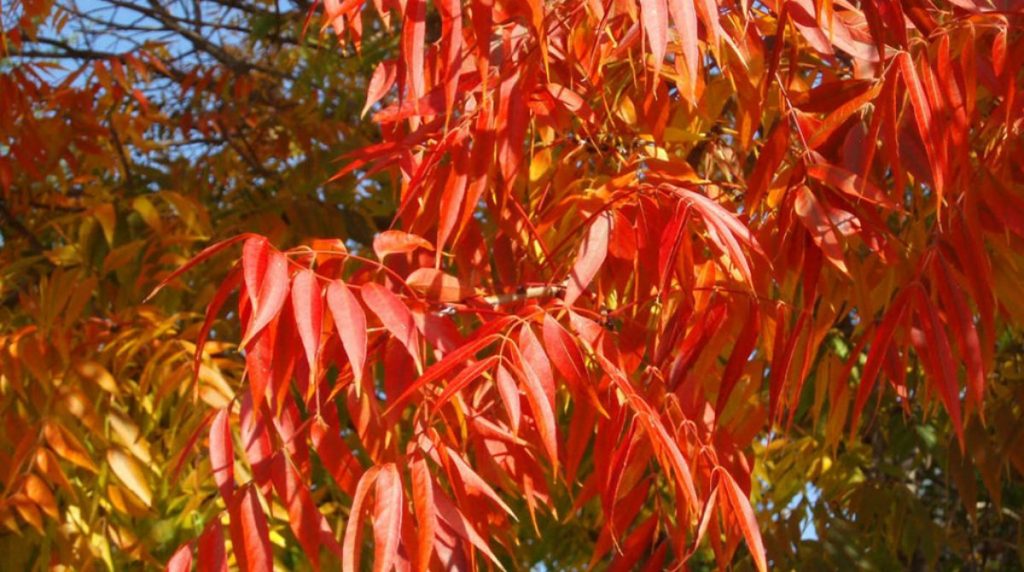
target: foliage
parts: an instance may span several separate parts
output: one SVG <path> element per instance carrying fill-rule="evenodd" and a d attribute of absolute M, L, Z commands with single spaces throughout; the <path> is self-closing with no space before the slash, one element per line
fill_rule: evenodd
<path fill-rule="evenodd" d="M 345 43 L 336 49 L 302 31 L 308 5 L 282 15 L 279 5 L 222 2 L 136 5 L 107 0 L 140 20 L 24 1 L 3 16 L 3 205 L 8 323 L 3 340 L 3 517 L 9 529 L 36 528 L 24 558 L 75 566 L 169 561 L 169 569 L 302 567 L 398 569 L 443 567 L 660 569 L 674 564 L 790 568 L 1020 567 L 1024 419 L 1020 345 L 1024 177 L 1021 168 L 1021 10 L 1010 2 L 899 0 L 757 2 L 658 0 L 594 2 L 324 2 L 324 24 Z M 109 53 L 65 41 L 68 22 L 135 33 L 130 49 Z M 223 238 L 184 263 L 189 247 L 213 235 Z M 51 73 L 52 58 L 74 63 Z M 340 171 L 327 161 L 345 153 Z"/>

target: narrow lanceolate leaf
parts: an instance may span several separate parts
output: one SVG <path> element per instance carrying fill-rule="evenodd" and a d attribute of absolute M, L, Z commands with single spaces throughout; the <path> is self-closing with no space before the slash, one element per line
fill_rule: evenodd
<path fill-rule="evenodd" d="M 228 276 L 218 289 L 207 308 L 203 324 L 197 337 L 193 363 L 194 375 L 198 378 L 202 363 L 203 351 L 214 323 L 222 307 L 229 297 L 238 287 L 242 280 L 242 272 L 236 268 Z"/>
<path fill-rule="evenodd" d="M 237 500 L 230 508 L 230 527 L 234 554 L 238 560 L 240 569 L 244 572 L 272 572 L 272 553 L 267 522 L 255 487 L 249 486 L 241 494 Z"/>
<path fill-rule="evenodd" d="M 418 371 L 422 371 L 422 363 L 420 355 L 419 338 L 413 316 L 403 301 L 388 289 L 376 283 L 368 283 L 362 286 L 362 296 L 368 307 L 378 318 L 391 335 L 405 347 L 416 365 Z"/>
<path fill-rule="evenodd" d="M 288 263 L 286 256 L 277 250 L 272 250 L 268 256 L 265 273 L 259 280 L 259 291 L 250 322 L 247 327 L 245 336 L 239 346 L 245 348 L 251 340 L 265 328 L 280 312 L 287 298 L 289 290 Z"/>
<path fill-rule="evenodd" d="M 573 340 L 571 335 L 560 325 L 556 319 L 549 314 L 545 314 L 542 333 L 545 347 L 551 359 L 551 362 L 563 377 L 565 377 L 571 387 L 578 391 L 582 387 L 589 384 L 588 374 L 582 352 Z"/>
<path fill-rule="evenodd" d="M 452 379 L 438 398 L 434 406 L 435 411 L 449 401 L 453 396 L 477 379 L 496 364 L 500 360 L 500 356 L 495 355 L 491 355 L 470 365 L 462 370 L 459 374 Z"/>
<path fill-rule="evenodd" d="M 889 209 L 899 211 L 900 207 L 882 190 L 858 175 L 835 165 L 821 163 L 807 166 L 807 172 L 808 176 L 822 182 L 843 193 L 858 203 L 862 201 Z"/>
<path fill-rule="evenodd" d="M 152 299 L 160 290 L 175 279 L 201 263 L 234 244 L 240 241 L 252 238 L 256 235 L 249 233 L 245 233 L 217 243 L 208 247 L 192 258 L 185 264 L 178 268 L 162 280 L 147 297 L 145 301 Z"/>
<path fill-rule="evenodd" d="M 350 362 L 357 386 L 361 387 L 367 352 L 367 329 L 365 313 L 355 296 L 346 284 L 340 280 L 333 280 L 327 288 L 327 303 L 343 347 Z"/>
<path fill-rule="evenodd" d="M 519 343 L 520 354 L 527 367 L 536 375 L 542 386 L 550 404 L 554 409 L 555 401 L 555 384 L 554 377 L 550 362 L 538 338 L 529 324 L 525 324 L 520 330 Z"/>
<path fill-rule="evenodd" d="M 114 473 L 134 495 L 148 507 L 152 505 L 152 492 L 143 466 L 132 456 L 117 448 L 111 448 L 107 454 L 107 461 Z"/>
<path fill-rule="evenodd" d="M 260 236 L 256 236 L 245 241 L 243 245 L 241 264 L 243 271 L 246 288 L 251 304 L 255 307 L 258 302 L 258 297 L 263 279 L 266 273 L 267 265 L 272 248 L 267 238 Z"/>
<path fill-rule="evenodd" d="M 429 301 L 447 303 L 457 302 L 473 296 L 473 289 L 463 285 L 458 278 L 433 268 L 420 268 L 410 273 L 406 278 L 406 284 L 415 291 L 422 295 Z"/>
<path fill-rule="evenodd" d="M 606 213 L 602 213 L 594 218 L 582 243 L 569 278 L 564 299 L 566 305 L 572 305 L 593 280 L 603 263 L 607 255 L 609 239 L 611 228 L 611 217 Z"/>
<path fill-rule="evenodd" d="M 477 337 L 465 343 L 454 350 L 449 352 L 439 361 L 433 364 L 402 393 L 389 404 L 385 416 L 395 409 L 404 405 L 413 395 L 424 387 L 440 380 L 455 369 L 474 357 L 478 353 L 491 344 L 501 338 L 499 332 L 514 320 L 512 316 L 504 316 L 491 322 L 476 332 Z"/>
<path fill-rule="evenodd" d="M 496 368 L 495 381 L 502 401 L 509 416 L 510 424 L 513 434 L 518 434 L 521 417 L 521 403 L 518 385 L 504 366 L 500 364 Z"/>
<path fill-rule="evenodd" d="M 659 74 L 664 61 L 668 38 L 668 22 L 667 9 L 665 0 L 640 0 L 641 15 L 644 31 L 648 41 L 654 61 L 654 72 L 656 76 Z"/>
<path fill-rule="evenodd" d="M 217 520 L 212 520 L 206 527 L 206 529 L 199 538 L 197 572 L 227 572 L 228 568 L 225 547 L 225 542 L 222 524 Z"/>
<path fill-rule="evenodd" d="M 475 548 L 485 555 L 501 570 L 506 570 L 488 545 L 485 539 L 478 533 L 469 520 L 445 495 L 443 490 L 433 483 L 433 494 L 438 518 L 454 531 L 459 537 L 468 542 Z"/>
<path fill-rule="evenodd" d="M 37 474 L 31 472 L 26 479 L 24 490 L 25 495 L 41 509 L 45 513 L 52 518 L 59 519 L 59 515 L 55 497 L 46 482 Z"/>
<path fill-rule="evenodd" d="M 362 470 L 360 463 L 341 437 L 339 425 L 335 408 L 331 407 L 321 408 L 322 417 L 327 417 L 327 422 L 323 418 L 314 420 L 310 427 L 310 437 L 319 457 L 325 468 L 335 481 L 341 490 L 350 495 L 354 494 L 355 488 Z"/>
<path fill-rule="evenodd" d="M 666 460 L 674 473 L 687 503 L 686 511 L 694 512 L 700 507 L 690 468 L 676 442 L 663 424 L 654 408 L 639 394 L 619 368 L 600 353 L 593 354 L 603 370 L 607 373 L 617 389 L 624 395 L 629 406 L 635 413 L 639 422 L 651 439 L 660 457 Z"/>
<path fill-rule="evenodd" d="M 302 344 L 310 371 L 311 380 L 315 380 L 316 375 L 322 325 L 322 292 L 317 278 L 312 270 L 304 269 L 297 273 L 292 283 L 291 298 L 296 327 Z"/>
<path fill-rule="evenodd" d="M 292 531 L 315 570 L 319 570 L 320 533 L 322 516 L 316 506 L 308 489 L 290 460 L 284 454 L 277 454 L 273 462 L 273 483 L 275 491 L 288 512 L 288 521 Z"/>
<path fill-rule="evenodd" d="M 346 524 L 343 545 L 343 572 L 357 572 L 361 570 L 359 564 L 362 547 L 362 528 L 364 524 L 364 504 L 367 496 L 374 485 L 380 470 L 380 466 L 374 466 L 366 471 L 358 483 L 353 497 L 348 520 Z"/>
<path fill-rule="evenodd" d="M 225 502 L 230 505 L 233 501 L 235 484 L 233 467 L 234 463 L 234 451 L 229 422 L 230 414 L 229 408 L 225 408 L 218 411 L 211 424 L 209 440 L 209 446 L 211 467 L 215 481 Z"/>
<path fill-rule="evenodd" d="M 412 492 L 414 510 L 417 522 L 417 547 L 414 560 L 414 572 L 425 572 L 429 569 L 430 561 L 432 557 L 437 525 L 436 509 L 434 503 L 432 478 L 426 460 L 419 455 L 411 462 Z"/>
<path fill-rule="evenodd" d="M 420 236 L 402 231 L 394 230 L 389 230 L 380 233 L 374 237 L 373 245 L 373 249 L 379 260 L 384 260 L 388 255 L 395 254 L 400 254 L 412 252 L 420 248 L 428 250 L 434 250 L 433 245 L 428 241 Z"/>
<path fill-rule="evenodd" d="M 472 494 L 485 496 L 490 499 L 514 519 L 516 519 L 514 511 L 504 502 L 493 488 L 463 460 L 458 451 L 448 447 L 448 457 L 453 465 L 454 465 L 466 492 Z"/>
<path fill-rule="evenodd" d="M 753 288 L 753 276 L 751 266 L 743 247 L 765 259 L 763 250 L 749 228 L 734 215 L 716 202 L 701 194 L 685 189 L 675 189 L 676 193 L 691 204 L 701 215 L 711 241 L 723 252 L 727 255 L 746 283 Z"/>
<path fill-rule="evenodd" d="M 183 545 L 177 549 L 168 562 L 166 568 L 166 572 L 190 572 L 192 568 L 193 557 L 192 550 L 193 547 L 191 542 Z"/>
<path fill-rule="evenodd" d="M 397 76 L 397 67 L 394 61 L 390 60 L 386 60 L 379 63 L 372 75 L 368 86 L 366 102 L 361 112 L 361 117 L 364 117 L 369 109 L 384 97 L 394 84 Z"/>
<path fill-rule="evenodd" d="M 916 309 L 924 335 L 925 344 L 917 346 L 918 355 L 922 356 L 927 369 L 931 375 L 931 380 L 936 386 L 957 436 L 961 451 L 964 451 L 965 444 L 959 393 L 959 385 L 951 347 L 937 310 L 923 288 L 919 286 L 915 298 Z"/>
<path fill-rule="evenodd" d="M 683 94 L 691 103 L 696 104 L 696 89 L 698 82 L 697 74 L 700 56 L 699 51 L 699 43 L 696 12 L 693 0 L 668 0 L 668 7 L 677 31 L 683 52 L 683 56 L 686 64 L 688 93 Z"/>
<path fill-rule="evenodd" d="M 938 210 L 941 214 L 944 192 L 944 170 L 938 155 L 941 146 L 937 144 L 939 136 L 934 130 L 933 111 L 915 69 L 913 61 L 908 52 L 903 52 L 896 56 L 898 61 L 913 111 L 916 124 L 928 158 L 931 170 Z"/>
<path fill-rule="evenodd" d="M 984 402 L 985 375 L 979 335 L 962 289 L 954 280 L 944 257 L 937 256 L 933 262 L 939 294 L 945 308 L 945 313 L 967 367 L 968 398 L 980 412 Z"/>
<path fill-rule="evenodd" d="M 718 474 L 722 484 L 720 488 L 724 493 L 725 503 L 733 514 L 740 527 L 754 561 L 755 565 L 759 572 L 767 572 L 768 568 L 764 547 L 757 522 L 748 498 L 730 474 L 724 470 L 719 470 Z"/>
<path fill-rule="evenodd" d="M 812 239 L 832 265 L 845 275 L 849 276 L 849 272 L 845 263 L 843 249 L 837 232 L 824 208 L 808 187 L 802 185 L 795 190 L 796 196 L 794 204 L 797 215 L 810 234 Z"/>
<path fill-rule="evenodd" d="M 851 430 L 854 430 L 876 380 L 877 376 L 881 370 L 886 353 L 890 351 L 890 347 L 897 328 L 903 322 L 909 294 L 905 289 L 892 303 L 886 313 L 884 318 L 875 331 L 865 365 L 863 369 L 851 419 Z"/>
<path fill-rule="evenodd" d="M 527 363 L 523 362 L 523 366 L 518 375 L 532 412 L 545 450 L 552 465 L 552 472 L 557 474 L 559 466 L 557 428 L 553 406 L 546 393 L 543 384 L 534 371 Z"/>
<path fill-rule="evenodd" d="M 425 95 L 425 66 L 424 57 L 426 25 L 426 0 L 408 0 L 404 10 L 405 14 L 405 20 L 402 31 L 402 48 L 403 58 L 407 69 L 413 96 L 419 98 Z"/>
<path fill-rule="evenodd" d="M 390 572 L 396 562 L 401 536 L 403 505 L 404 501 L 402 482 L 397 468 L 394 463 L 387 463 L 381 470 L 376 479 L 374 516 L 373 520 L 374 542 L 374 572 Z"/>

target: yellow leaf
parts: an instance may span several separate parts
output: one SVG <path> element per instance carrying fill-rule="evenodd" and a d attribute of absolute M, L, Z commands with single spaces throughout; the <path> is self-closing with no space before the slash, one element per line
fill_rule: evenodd
<path fill-rule="evenodd" d="M 66 432 L 61 426 L 51 423 L 47 423 L 44 427 L 43 431 L 45 439 L 58 456 L 94 473 L 98 473 L 98 469 L 83 447 L 76 438 Z"/>
<path fill-rule="evenodd" d="M 23 495 L 15 495 L 9 499 L 14 505 L 19 515 L 27 522 L 35 528 L 41 533 L 44 533 L 42 515 L 34 502 Z"/>
<path fill-rule="evenodd" d="M 107 418 L 114 435 L 114 440 L 127 448 L 138 460 L 147 465 L 151 464 L 150 446 L 148 442 L 140 436 L 140 431 L 137 425 L 129 419 L 116 413 L 110 413 Z"/>
<path fill-rule="evenodd" d="M 544 177 L 549 170 L 551 165 L 552 154 L 550 148 L 544 148 L 536 153 L 533 157 L 530 163 L 530 170 L 529 175 L 530 181 L 536 183 Z"/>
<path fill-rule="evenodd" d="M 87 361 L 83 362 L 79 362 L 75 367 L 76 372 L 84 379 L 94 382 L 102 389 L 114 395 L 119 395 L 119 389 L 116 381 L 110 372 L 102 365 L 93 361 Z"/>
<path fill-rule="evenodd" d="M 143 467 L 132 457 L 119 449 L 110 449 L 107 454 L 107 460 L 114 473 L 132 493 L 136 495 L 147 507 L 151 506 L 152 500 L 152 492 L 146 478 Z"/>
<path fill-rule="evenodd" d="M 108 203 L 94 207 L 93 212 L 94 217 L 98 220 L 101 226 L 108 245 L 113 245 L 116 227 L 116 212 L 113 204 Z"/>
<path fill-rule="evenodd" d="M 24 488 L 25 495 L 34 502 L 48 515 L 52 518 L 58 519 L 58 512 L 55 498 L 52 492 L 45 482 L 36 473 L 31 473 L 26 480 Z"/>
<path fill-rule="evenodd" d="M 141 217 L 145 223 L 158 233 L 163 233 L 161 218 L 159 212 L 153 204 L 145 196 L 137 196 L 133 202 L 133 208 Z"/>
<path fill-rule="evenodd" d="M 131 494 L 121 486 L 114 484 L 108 484 L 107 489 L 107 498 L 116 510 L 125 514 L 136 517 L 142 517 L 146 515 L 146 508 L 135 495 Z"/>

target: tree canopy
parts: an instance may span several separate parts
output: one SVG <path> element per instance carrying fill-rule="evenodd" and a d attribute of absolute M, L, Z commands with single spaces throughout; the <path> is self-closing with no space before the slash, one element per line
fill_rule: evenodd
<path fill-rule="evenodd" d="M 1024 566 L 1024 169 L 1023 10 L 1012 0 L 443 0 L 439 1 L 15 0 L 0 5 L 0 549 L 13 569 L 372 569 L 869 569 L 1003 569 Z"/>

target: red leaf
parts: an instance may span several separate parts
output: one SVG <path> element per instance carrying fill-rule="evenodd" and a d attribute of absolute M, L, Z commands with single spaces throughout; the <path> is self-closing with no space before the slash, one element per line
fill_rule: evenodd
<path fill-rule="evenodd" d="M 801 185 L 795 191 L 795 211 L 801 222 L 809 232 L 812 239 L 832 265 L 845 275 L 849 277 L 849 272 L 845 263 L 843 249 L 837 232 L 822 205 L 806 185 Z"/>
<path fill-rule="evenodd" d="M 288 520 L 291 528 L 315 571 L 319 569 L 320 529 L 322 516 L 316 506 L 302 478 L 284 455 L 279 453 L 273 460 L 273 484 L 278 496 L 288 512 Z"/>
<path fill-rule="evenodd" d="M 336 409 L 332 404 L 321 408 L 321 415 L 328 420 L 320 419 L 315 420 L 310 427 L 310 436 L 319 457 L 325 468 L 331 475 L 341 490 L 350 495 L 354 494 L 355 488 L 362 470 L 358 461 L 340 435 L 340 430 L 337 418 Z"/>
<path fill-rule="evenodd" d="M 422 97 L 425 92 L 424 50 L 426 21 L 426 0 L 408 0 L 404 8 L 405 20 L 402 31 L 402 56 L 406 67 L 413 96 L 417 98 Z"/>
<path fill-rule="evenodd" d="M 473 363 L 464 369 L 447 385 L 442 393 L 438 398 L 434 405 L 435 411 L 449 401 L 454 394 L 460 391 L 482 375 L 486 371 L 492 367 L 500 358 L 500 356 L 492 355 Z"/>
<path fill-rule="evenodd" d="M 786 118 L 776 122 L 762 149 L 761 153 L 753 170 L 747 180 L 748 192 L 745 201 L 745 206 L 748 211 L 760 206 L 764 195 L 769 189 L 771 181 L 778 172 L 789 146 L 789 122 Z"/>
<path fill-rule="evenodd" d="M 194 355 L 194 374 L 198 380 L 204 350 L 209 334 L 221 308 L 233 292 L 238 288 L 242 278 L 242 272 L 237 268 L 232 270 L 218 289 L 207 308 L 204 320 L 196 341 L 196 349 Z"/>
<path fill-rule="evenodd" d="M 944 305 L 947 319 L 956 337 L 957 343 L 967 367 L 967 382 L 969 399 L 980 412 L 984 402 L 985 375 L 981 350 L 981 344 L 971 311 L 968 307 L 963 291 L 953 279 L 944 257 L 936 256 L 933 262 L 937 275 L 935 282 Z"/>
<path fill-rule="evenodd" d="M 923 357 L 924 364 L 937 388 L 946 410 L 950 417 L 960 445 L 961 452 L 964 451 L 965 444 L 962 419 L 960 408 L 959 385 L 955 366 L 952 359 L 952 350 L 937 311 L 923 288 L 917 285 L 916 308 L 924 335 L 924 345 L 915 344 L 918 355 Z"/>
<path fill-rule="evenodd" d="M 518 434 L 521 417 L 521 408 L 520 395 L 518 386 L 505 367 L 499 364 L 496 371 L 495 380 L 500 396 L 508 413 L 513 434 Z"/>
<path fill-rule="evenodd" d="M 311 388 L 315 384 L 322 325 L 322 293 L 318 280 L 312 270 L 304 269 L 297 273 L 293 280 L 291 301 L 296 325 L 310 371 Z"/>
<path fill-rule="evenodd" d="M 610 216 L 606 213 L 602 213 L 595 217 L 581 246 L 575 263 L 569 278 L 564 299 L 565 304 L 571 306 L 593 280 L 603 263 L 607 255 L 611 221 Z"/>
<path fill-rule="evenodd" d="M 670 12 L 682 46 L 684 60 L 686 64 L 688 93 L 682 95 L 693 104 L 696 104 L 696 89 L 698 82 L 697 74 L 700 56 L 698 43 L 699 43 L 696 13 L 693 0 L 668 0 L 668 8 Z"/>
<path fill-rule="evenodd" d="M 367 94 L 367 99 L 360 116 L 364 117 L 369 109 L 375 104 L 382 99 L 385 94 L 390 90 L 396 80 L 397 68 L 394 61 L 390 60 L 386 60 L 380 62 L 374 71 L 369 83 Z"/>
<path fill-rule="evenodd" d="M 737 520 L 752 556 L 756 567 L 761 572 L 765 572 L 768 570 L 764 546 L 760 535 L 759 528 L 748 498 L 728 472 L 723 469 L 717 471 L 723 483 L 724 498 Z"/>
<path fill-rule="evenodd" d="M 190 572 L 193 560 L 192 547 L 192 543 L 190 542 L 179 547 L 168 561 L 166 568 L 166 572 Z"/>
<path fill-rule="evenodd" d="M 362 534 L 364 505 L 367 495 L 374 484 L 380 471 L 380 466 L 373 466 L 365 472 L 357 485 L 350 509 L 343 542 L 343 572 L 357 572 L 361 570 L 359 563 L 362 547 Z"/>
<path fill-rule="evenodd" d="M 557 474 L 558 466 L 557 427 L 552 403 L 549 399 L 542 382 L 532 368 L 519 356 L 522 367 L 519 371 L 512 369 L 521 381 L 544 447 L 552 464 L 552 472 Z"/>
<path fill-rule="evenodd" d="M 434 247 L 429 241 L 417 235 L 395 230 L 388 230 L 376 235 L 373 242 L 373 249 L 378 258 L 382 260 L 387 256 L 391 254 L 407 253 L 412 252 L 419 248 L 423 248 L 427 250 L 433 251 Z"/>
<path fill-rule="evenodd" d="M 594 117 L 593 111 L 583 98 L 583 97 L 568 87 L 555 83 L 548 83 L 545 87 L 549 94 L 569 111 L 578 116 L 582 121 L 587 122 L 593 121 Z"/>
<path fill-rule="evenodd" d="M 240 412 L 240 441 L 242 445 L 246 460 L 252 468 L 255 480 L 262 486 L 269 482 L 270 474 L 269 460 L 273 452 L 271 441 L 266 427 L 265 416 L 257 414 L 254 410 L 253 400 L 251 394 L 247 394 L 242 397 Z"/>
<path fill-rule="evenodd" d="M 486 542 L 474 528 L 470 522 L 436 484 L 432 484 L 437 516 L 461 538 L 469 542 L 478 550 L 484 554 L 501 570 L 505 570 L 505 568 L 490 549 Z"/>
<path fill-rule="evenodd" d="M 741 247 L 741 243 L 749 250 L 756 253 L 765 258 L 763 251 L 750 230 L 731 213 L 716 202 L 701 194 L 685 189 L 675 189 L 675 192 L 690 203 L 701 215 L 707 229 L 709 237 L 721 251 L 727 254 L 740 273 L 746 283 L 753 288 L 753 278 L 749 262 Z"/>
<path fill-rule="evenodd" d="M 527 323 L 521 326 L 518 346 L 526 367 L 529 367 L 539 380 L 550 405 L 554 409 L 555 401 L 555 382 L 549 359 L 531 326 Z"/>
<path fill-rule="evenodd" d="M 245 241 L 242 254 L 242 266 L 244 274 L 244 280 L 250 303 L 255 307 L 257 303 L 262 279 L 265 274 L 269 256 L 272 248 L 267 237 L 257 236 Z"/>
<path fill-rule="evenodd" d="M 414 561 L 414 571 L 419 572 L 426 572 L 429 568 L 437 526 L 436 509 L 434 505 L 432 477 L 426 462 L 422 457 L 417 456 L 411 463 L 412 487 L 413 504 L 417 522 L 417 549 Z"/>
<path fill-rule="evenodd" d="M 659 454 L 659 459 L 667 459 L 669 466 L 676 477 L 687 503 L 686 511 L 696 511 L 699 507 L 698 498 L 689 466 L 675 440 L 664 426 L 655 410 L 636 390 L 625 377 L 621 370 L 600 353 L 594 353 L 595 358 L 614 384 L 624 395 L 629 406 L 636 414 L 637 419 L 648 435 Z"/>
<path fill-rule="evenodd" d="M 327 294 L 327 303 L 345 352 L 349 359 L 357 387 L 361 387 L 365 365 L 367 349 L 367 328 L 365 314 L 361 306 L 346 284 L 340 280 L 334 280 L 328 285 Z"/>
<path fill-rule="evenodd" d="M 910 54 L 906 52 L 902 52 L 896 56 L 907 88 L 916 123 L 931 167 L 932 176 L 937 203 L 937 211 L 941 213 L 944 194 L 944 171 L 938 155 L 941 146 L 938 141 L 939 137 L 933 124 L 933 112 L 923 88 L 915 70 Z"/>
<path fill-rule="evenodd" d="M 395 564 L 399 547 L 402 521 L 403 503 L 403 489 L 399 473 L 394 463 L 387 463 L 381 470 L 376 479 L 376 494 L 373 525 L 375 543 L 373 572 L 389 572 Z"/>
<path fill-rule="evenodd" d="M 549 314 L 545 314 L 542 333 L 545 346 L 553 364 L 560 374 L 565 377 L 571 387 L 577 390 L 589 384 L 589 378 L 582 353 L 568 332 Z"/>
<path fill-rule="evenodd" d="M 415 291 L 423 295 L 428 301 L 448 303 L 461 301 L 474 295 L 473 289 L 462 285 L 458 278 L 433 268 L 420 268 L 410 273 L 406 278 L 406 284 Z"/>
<path fill-rule="evenodd" d="M 444 358 L 432 365 L 399 396 L 390 404 L 384 415 L 386 416 L 396 408 L 402 406 L 413 394 L 424 386 L 439 380 L 455 368 L 465 363 L 486 347 L 500 338 L 499 334 L 514 318 L 510 316 L 503 316 L 477 331 L 476 338 L 468 341 L 458 348 L 446 354 Z"/>
<path fill-rule="evenodd" d="M 727 403 L 728 399 L 741 376 L 751 354 L 755 350 L 760 330 L 759 310 L 752 302 L 747 309 L 746 318 L 736 340 L 721 379 L 721 388 L 716 401 L 716 412 L 721 413 Z"/>
<path fill-rule="evenodd" d="M 288 261 L 284 254 L 273 249 L 268 256 L 265 273 L 259 277 L 259 293 L 255 302 L 253 314 L 240 347 L 245 348 L 251 340 L 265 328 L 280 312 L 286 300 L 289 291 L 288 268 Z M 247 286 L 251 296 L 254 289 L 249 287 L 247 274 Z"/>
<path fill-rule="evenodd" d="M 450 447 L 447 447 L 448 457 L 454 465 L 463 485 L 463 489 L 471 495 L 482 495 L 487 497 L 500 507 L 514 519 L 516 519 L 514 511 L 507 505 L 487 482 L 469 466 L 459 453 Z"/>
<path fill-rule="evenodd" d="M 851 419 L 851 430 L 855 429 L 861 413 L 874 386 L 875 380 L 883 365 L 885 356 L 889 349 L 897 327 L 903 320 L 909 290 L 905 289 L 893 300 L 882 322 L 877 328 L 861 375 L 860 384 L 856 397 Z M 852 359 L 857 359 L 854 355 Z"/>
<path fill-rule="evenodd" d="M 226 504 L 230 505 L 233 501 L 235 484 L 233 468 L 234 458 L 233 446 L 229 422 L 230 411 L 227 407 L 218 411 L 211 425 L 209 440 L 210 459 L 214 479 Z"/>
<path fill-rule="evenodd" d="M 655 77 L 659 74 L 664 61 L 667 46 L 668 24 L 665 0 L 640 0 L 642 24 L 649 43 L 654 61 L 654 71 Z"/>
<path fill-rule="evenodd" d="M 272 550 L 270 545 L 269 534 L 266 518 L 254 487 L 249 486 L 230 507 L 230 525 L 233 548 L 241 570 L 245 572 L 272 572 Z"/>
<path fill-rule="evenodd" d="M 855 202 L 863 201 L 889 209 L 899 211 L 900 207 L 889 198 L 885 192 L 863 178 L 840 167 L 830 164 L 821 163 L 807 166 L 807 175 L 853 198 Z"/>
<path fill-rule="evenodd" d="M 197 572 L 227 572 L 228 568 L 223 530 L 222 526 L 218 520 L 211 520 L 199 540 L 197 568 Z"/>
<path fill-rule="evenodd" d="M 225 240 L 212 245 L 204 249 L 185 264 L 174 271 L 162 280 L 152 291 L 146 298 L 144 302 L 149 300 L 153 297 L 164 287 L 172 281 L 197 265 L 230 246 L 242 240 L 257 236 L 248 232 Z"/>
<path fill-rule="evenodd" d="M 417 367 L 417 371 L 422 371 L 422 362 L 419 350 L 419 337 L 413 316 L 403 301 L 388 289 L 376 283 L 368 283 L 362 286 L 362 296 L 370 310 L 379 318 L 386 329 L 406 348 Z"/>
<path fill-rule="evenodd" d="M 833 132 L 844 123 L 855 113 L 877 97 L 883 87 L 883 82 L 877 82 L 862 93 L 852 98 L 835 108 L 825 119 L 806 145 L 811 149 L 816 149 L 826 142 Z"/>

